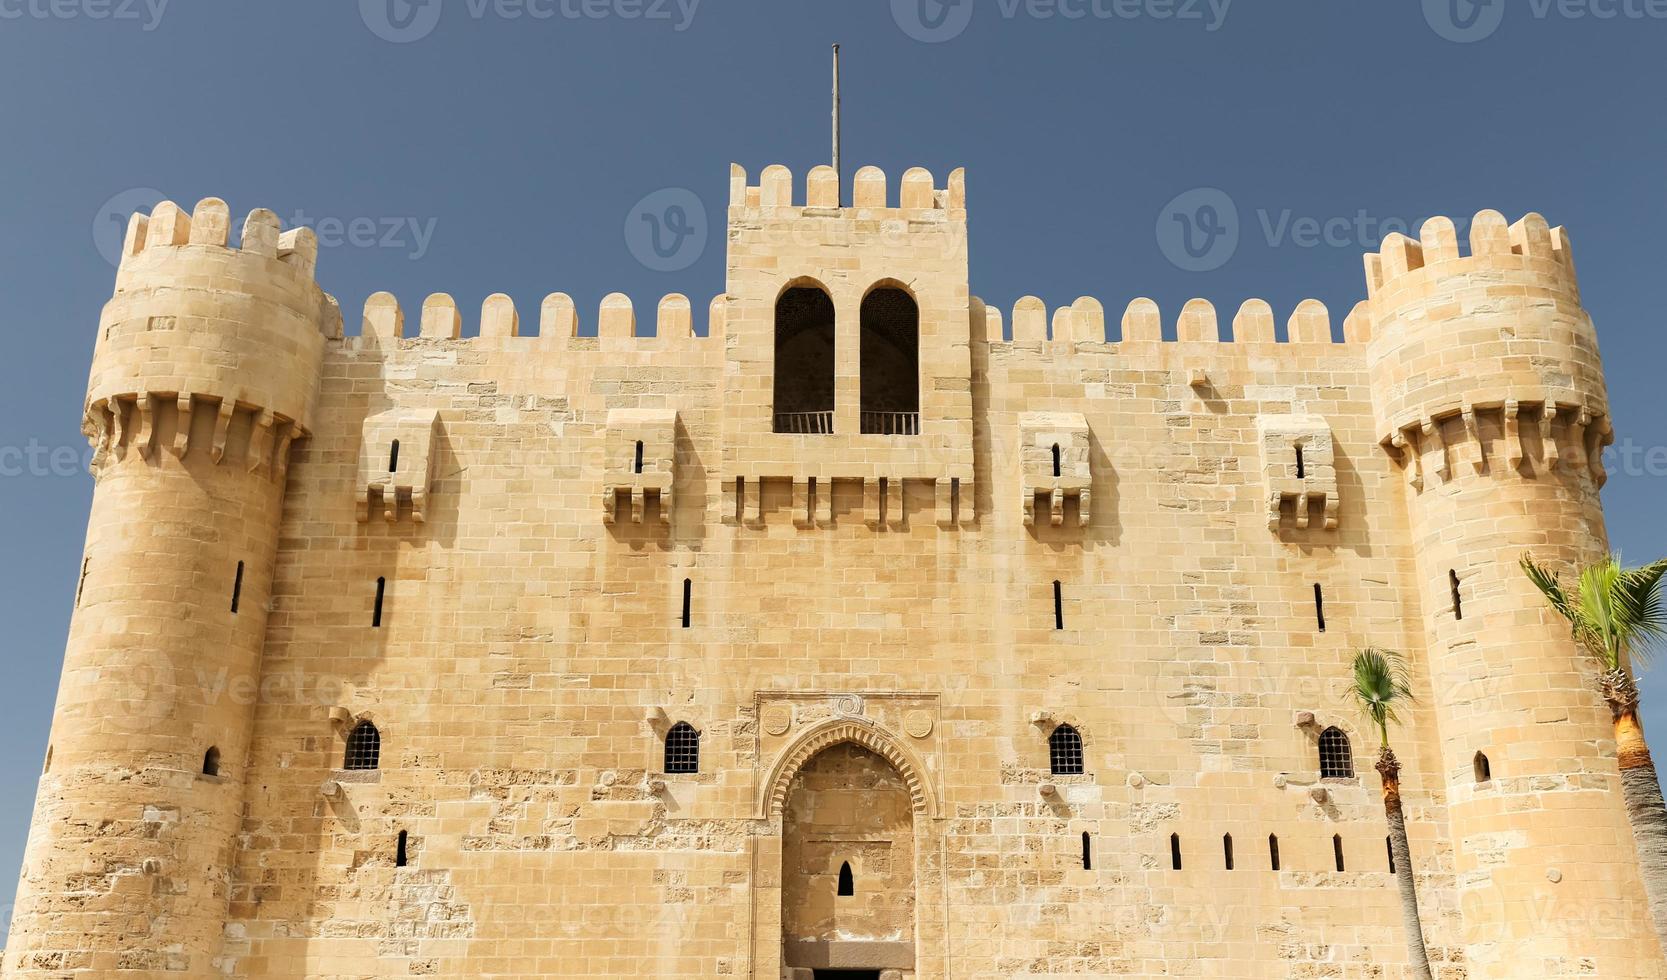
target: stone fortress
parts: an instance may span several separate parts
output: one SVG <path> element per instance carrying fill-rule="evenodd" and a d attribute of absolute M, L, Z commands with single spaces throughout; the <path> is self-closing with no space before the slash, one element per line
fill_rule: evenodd
<path fill-rule="evenodd" d="M 1588 665 L 1515 565 L 1524 549 L 1558 565 L 1603 553 L 1600 450 L 1613 439 L 1597 345 L 1562 229 L 1483 211 L 1464 244 L 1446 218 L 1367 257 L 1367 297 L 1335 332 L 1323 305 L 1302 303 L 1281 340 L 1267 303 L 1245 302 L 1226 342 L 1209 303 L 1188 303 L 1168 339 L 1156 304 L 1134 300 L 1110 341 L 1101 303 L 1019 300 L 1009 319 L 970 294 L 965 177 L 860 171 L 843 206 L 837 173 L 767 168 L 756 183 L 732 171 L 726 290 L 700 316 L 675 294 L 648 320 L 615 294 L 588 325 L 565 294 L 546 298 L 534 337 L 507 296 L 491 296 L 469 338 L 450 296 L 430 296 L 412 325 L 391 295 L 371 296 L 356 336 L 314 280 L 317 240 L 257 209 L 232 248 L 225 202 L 135 216 L 98 333 L 85 412 L 97 480 L 73 622 L 3 973 L 14 978 L 670 978 L 991 980 L 1023 977 L 1400 978 L 1409 974 L 1370 732 L 1343 699 L 1352 653 L 1370 643 L 1407 654 L 1420 701 L 1396 735 L 1426 931 L 1440 978 L 1663 978 L 1621 798 L 1608 716 Z"/>

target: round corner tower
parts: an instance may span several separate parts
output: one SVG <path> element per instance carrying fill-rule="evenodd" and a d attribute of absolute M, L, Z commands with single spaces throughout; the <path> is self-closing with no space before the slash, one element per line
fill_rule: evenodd
<path fill-rule="evenodd" d="M 281 233 L 276 215 L 261 209 L 249 215 L 239 248 L 228 248 L 229 213 L 224 202 L 210 198 L 189 215 L 170 202 L 130 222 L 113 298 L 101 315 L 83 425 L 94 446 L 95 493 L 57 703 L 4 965 L 6 976 L 211 976 L 227 918 L 230 868 L 240 817 L 290 445 L 308 433 L 326 336 L 340 334 L 339 312 L 314 281 L 317 241 L 307 228 Z"/>
<path fill-rule="evenodd" d="M 1597 673 L 1518 565 L 1525 552 L 1559 569 L 1589 562 L 1608 550 L 1598 491 L 1605 480 L 1600 454 L 1613 435 L 1595 332 L 1581 301 L 1567 236 L 1533 213 L 1510 227 L 1499 213 L 1485 210 L 1474 219 L 1465 256 L 1452 220 L 1432 218 L 1418 243 L 1397 234 L 1366 260 L 1372 333 L 1368 354 L 1378 435 L 1403 469 L 1448 809 L 1463 936 L 1445 940 L 1462 942 L 1473 979 L 1582 976 L 1660 977 L 1663 959 L 1651 925 L 1623 800 L 1608 711 L 1598 691 Z"/>

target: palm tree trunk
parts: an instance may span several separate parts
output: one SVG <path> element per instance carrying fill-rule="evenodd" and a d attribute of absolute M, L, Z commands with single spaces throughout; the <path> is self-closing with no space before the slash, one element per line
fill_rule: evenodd
<path fill-rule="evenodd" d="M 1667 950 L 1667 806 L 1638 715 L 1639 695 L 1631 678 L 1624 670 L 1608 672 L 1604 678 L 1604 695 L 1612 710 L 1624 801 L 1639 857 L 1640 870 L 1654 926 L 1663 948 Z"/>
<path fill-rule="evenodd" d="M 1413 976 L 1421 980 L 1433 980 L 1423 936 L 1415 882 L 1399 788 L 1399 763 L 1391 749 L 1386 744 L 1381 751 L 1377 768 L 1382 778 L 1384 802 L 1402 907 L 1403 924 Z"/>

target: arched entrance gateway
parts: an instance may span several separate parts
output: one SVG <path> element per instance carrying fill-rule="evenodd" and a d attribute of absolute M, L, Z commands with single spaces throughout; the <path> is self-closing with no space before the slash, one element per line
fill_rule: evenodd
<path fill-rule="evenodd" d="M 798 980 L 914 980 L 929 973 L 918 966 L 917 935 L 921 921 L 920 868 L 938 863 L 929 815 L 934 806 L 915 760 L 888 734 L 860 720 L 843 720 L 807 733 L 781 758 L 766 785 L 766 806 L 773 830 L 779 829 L 779 906 L 764 911 L 765 919 L 779 922 L 780 973 L 769 974 L 766 962 L 754 973 Z M 758 890 L 759 905 L 768 901 L 767 889 Z"/>

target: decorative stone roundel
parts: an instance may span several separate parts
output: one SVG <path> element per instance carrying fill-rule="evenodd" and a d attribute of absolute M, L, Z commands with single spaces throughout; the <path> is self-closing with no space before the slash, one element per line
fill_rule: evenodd
<path fill-rule="evenodd" d="M 931 734 L 934 724 L 931 714 L 923 710 L 915 710 L 907 713 L 904 718 L 903 723 L 904 731 L 911 737 L 918 739 L 924 738 Z"/>
<path fill-rule="evenodd" d="M 834 710 L 837 715 L 848 717 L 861 716 L 864 710 L 864 703 L 862 697 L 855 695 L 842 695 L 835 699 Z"/>
<path fill-rule="evenodd" d="M 792 712 L 790 707 L 786 705 L 772 705 L 765 708 L 762 717 L 762 726 L 765 733 L 771 736 L 779 736 L 785 734 L 792 725 Z"/>

